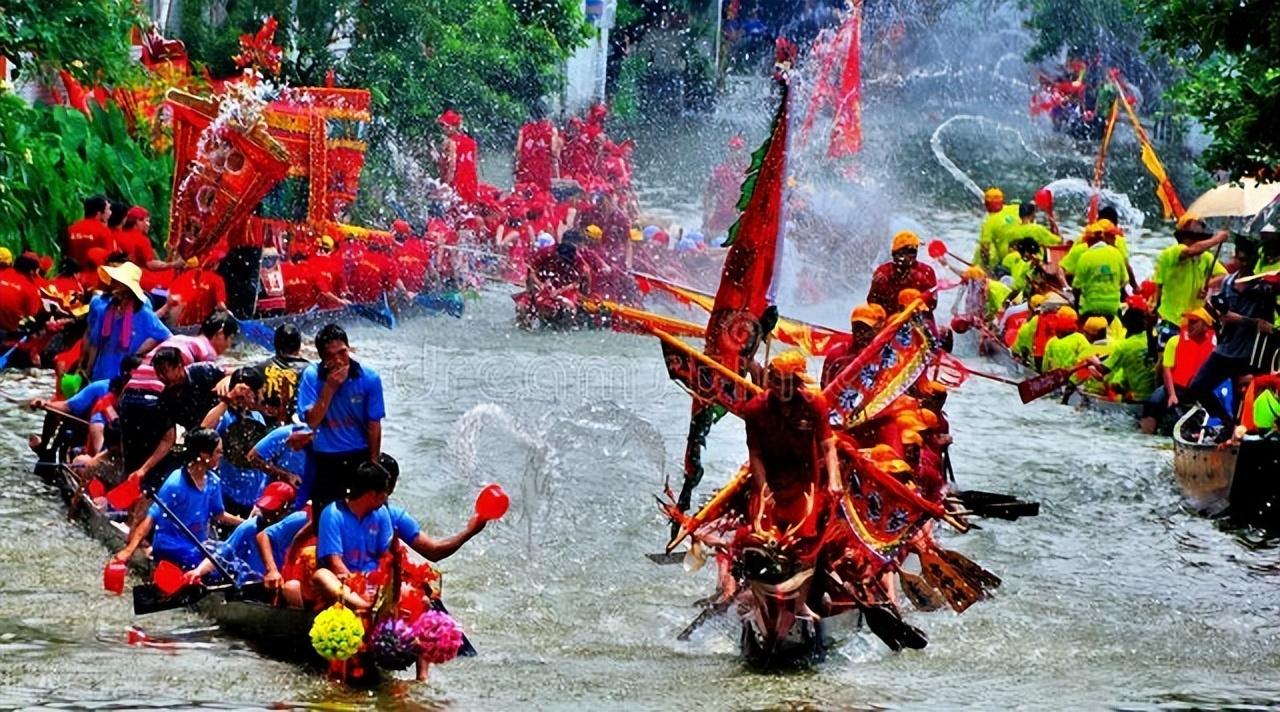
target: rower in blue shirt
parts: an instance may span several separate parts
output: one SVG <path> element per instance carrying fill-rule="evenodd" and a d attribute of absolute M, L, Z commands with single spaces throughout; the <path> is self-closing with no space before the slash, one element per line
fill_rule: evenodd
<path fill-rule="evenodd" d="M 390 549 L 394 535 L 432 563 L 450 556 L 485 527 L 485 521 L 474 514 L 462 531 L 448 538 L 437 540 L 428 536 L 404 509 L 386 504 L 398 477 L 398 467 L 393 459 L 382 458 L 389 466 L 367 462 L 359 466 L 351 480 L 346 498 L 330 504 L 320 517 L 316 552 L 317 566 L 314 581 L 329 601 L 343 600 L 348 606 L 358 610 L 368 609 L 371 604 L 358 592 L 352 591 L 343 584 L 352 573 L 367 573 L 376 569 L 382 555 Z"/>
<path fill-rule="evenodd" d="M 213 471 L 218 465 L 222 452 L 221 440 L 215 430 L 197 429 L 186 435 L 188 463 L 168 476 L 156 494 L 201 543 L 210 538 L 209 524 L 215 521 L 230 526 L 238 526 L 243 520 L 224 511 L 220 481 Z M 155 528 L 150 556 L 157 561 L 169 561 L 188 571 L 204 561 L 205 555 L 177 524 L 170 520 L 158 504 L 152 502 L 145 516 L 134 527 L 124 548 L 115 554 L 115 559 L 123 562 L 128 560 L 144 539 Z"/>
<path fill-rule="evenodd" d="M 259 441 L 248 454 L 248 461 L 250 465 L 266 473 L 277 481 L 287 482 L 295 487 L 296 493 L 293 509 L 301 509 L 309 499 L 314 475 L 309 455 L 309 446 L 315 437 L 305 425 L 287 424 L 276 427 Z"/>
<path fill-rule="evenodd" d="M 294 488 L 285 482 L 274 482 L 265 487 L 260 497 L 256 500 L 251 516 L 243 521 L 221 545 L 219 555 L 238 579 L 238 583 L 262 580 L 267 570 L 259 541 L 262 536 L 271 536 L 272 530 L 279 530 L 270 540 L 269 551 L 273 563 L 278 558 L 283 558 L 286 549 L 293 537 L 307 521 L 307 514 L 303 512 L 291 512 L 295 494 Z M 204 577 L 215 571 L 214 563 L 207 559 L 186 575 L 191 583 L 202 581 Z M 286 525 L 283 529 L 278 525 Z"/>
<path fill-rule="evenodd" d="M 307 367 L 300 381 L 297 402 L 298 416 L 316 433 L 312 448 L 315 476 L 311 496 L 315 510 L 322 511 L 329 503 L 343 498 L 351 474 L 362 462 L 377 463 L 381 453 L 382 423 L 385 413 L 381 380 L 376 372 L 351 359 L 347 334 L 338 324 L 327 324 L 317 334 L 314 341 L 322 363 Z"/>

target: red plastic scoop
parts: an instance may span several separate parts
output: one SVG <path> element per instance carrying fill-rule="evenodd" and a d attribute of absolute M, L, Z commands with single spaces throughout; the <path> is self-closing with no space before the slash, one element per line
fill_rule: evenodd
<path fill-rule="evenodd" d="M 475 512 L 487 522 L 501 518 L 509 509 L 509 497 L 499 484 L 494 483 L 486 486 L 477 497 L 475 504 Z"/>
<path fill-rule="evenodd" d="M 183 570 L 172 562 L 166 561 L 161 561 L 153 573 L 153 581 L 165 596 L 171 596 L 183 588 L 185 584 Z"/>
<path fill-rule="evenodd" d="M 948 249 L 945 243 L 940 240 L 933 240 L 928 243 L 927 250 L 930 257 L 935 260 L 940 259 L 948 254 Z"/>
<path fill-rule="evenodd" d="M 131 478 L 126 480 L 119 485 L 110 490 L 107 494 L 107 501 L 114 508 L 118 510 L 126 510 L 133 506 L 141 494 L 140 486 L 136 480 Z"/>

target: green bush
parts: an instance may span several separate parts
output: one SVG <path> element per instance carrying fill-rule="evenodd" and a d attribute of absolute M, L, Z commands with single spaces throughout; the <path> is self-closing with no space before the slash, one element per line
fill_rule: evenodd
<path fill-rule="evenodd" d="M 0 243 L 14 251 L 29 249 L 45 255 L 60 255 L 66 228 L 82 216 L 82 198 L 98 193 L 147 208 L 153 216 L 152 239 L 165 236 L 172 176 L 172 157 L 154 155 L 149 146 L 129 135 L 122 111 L 114 106 L 105 110 L 94 105 L 91 118 L 67 106 L 31 106 L 12 93 L 1 93 L 0 98 Z"/>

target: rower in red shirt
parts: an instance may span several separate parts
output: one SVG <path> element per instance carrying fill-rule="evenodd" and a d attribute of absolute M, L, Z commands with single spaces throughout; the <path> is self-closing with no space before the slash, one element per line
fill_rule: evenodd
<path fill-rule="evenodd" d="M 558 131 L 554 124 L 544 116 L 541 106 L 535 105 L 534 119 L 521 127 L 517 137 L 514 174 L 516 185 L 527 184 L 544 191 L 550 190 L 552 181 L 559 178 L 559 165 L 562 142 Z"/>
<path fill-rule="evenodd" d="M 348 290 L 347 267 L 344 254 L 339 254 L 336 250 L 336 243 L 334 239 L 326 234 L 316 239 L 313 253 L 307 259 L 309 267 L 318 273 L 326 274 L 331 286 L 330 294 L 336 298 L 345 297 Z"/>
<path fill-rule="evenodd" d="M 42 302 L 36 280 L 39 269 L 38 261 L 25 253 L 16 259 L 11 267 L 6 266 L 0 269 L 0 337 L 4 338 L 6 343 L 18 340 L 16 334 L 22 320 L 34 316 L 42 310 Z M 5 256 L 0 253 L 0 264 Z"/>
<path fill-rule="evenodd" d="M 215 311 L 227 310 L 227 295 L 224 279 L 214 270 L 197 267 L 182 273 L 174 279 L 169 292 L 169 302 L 164 309 L 168 312 L 168 320 L 178 326 L 200 325 Z"/>
<path fill-rule="evenodd" d="M 149 235 L 151 224 L 151 217 L 148 210 L 140 206 L 132 206 L 127 212 L 121 229 L 115 236 L 115 250 L 126 254 L 128 260 L 148 271 L 162 271 L 181 266 L 182 260 L 168 261 L 158 259 Z M 147 289 L 144 278 L 144 289 Z"/>
<path fill-rule="evenodd" d="M 109 203 L 104 196 L 92 196 L 84 200 L 84 218 L 73 223 L 68 229 L 66 256 L 83 267 L 91 250 L 95 248 L 103 249 L 109 254 L 115 250 L 115 238 L 106 223 L 109 213 Z"/>
<path fill-rule="evenodd" d="M 448 109 L 437 119 L 444 134 L 444 140 L 442 145 L 440 175 L 442 181 L 452 187 L 464 201 L 470 203 L 476 201 L 478 190 L 477 157 L 476 141 L 461 130 L 463 119 L 456 111 Z"/>
<path fill-rule="evenodd" d="M 392 241 L 388 235 L 379 235 L 375 234 L 370 236 L 362 255 L 357 256 L 352 266 L 349 281 L 349 292 L 351 300 L 360 303 L 369 303 L 381 300 L 384 294 L 389 296 L 397 292 L 405 292 L 405 288 L 399 277 L 399 271 L 395 261 L 391 256 Z"/>
<path fill-rule="evenodd" d="M 284 282 L 284 293 L 286 302 L 285 311 L 292 314 L 302 313 L 314 308 L 328 309 L 348 305 L 347 301 L 336 295 L 333 286 L 333 278 L 330 272 L 328 262 L 323 260 L 318 261 L 298 250 L 292 255 L 290 260 L 281 264 L 281 275 Z"/>
<path fill-rule="evenodd" d="M 406 290 L 417 295 L 425 289 L 430 258 L 425 242 L 412 234 L 411 228 L 406 221 L 398 220 L 393 223 L 393 233 L 398 243 L 393 252 L 399 275 Z"/>
<path fill-rule="evenodd" d="M 904 230 L 894 236 L 891 249 L 892 261 L 880 265 L 874 272 L 867 298 L 868 303 L 881 305 L 888 314 L 895 314 L 902 310 L 899 300 L 899 293 L 906 289 L 918 290 L 931 311 L 937 307 L 936 274 L 931 267 L 918 262 L 916 255 L 921 241 L 914 232 Z"/>

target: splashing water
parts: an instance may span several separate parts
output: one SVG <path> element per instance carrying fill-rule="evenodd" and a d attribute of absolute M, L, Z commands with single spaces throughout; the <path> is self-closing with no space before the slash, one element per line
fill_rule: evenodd
<path fill-rule="evenodd" d="M 1142 227 L 1145 219 L 1145 214 L 1139 209 L 1133 205 L 1128 195 L 1103 188 L 1100 191 L 1102 204 L 1108 204 L 1114 206 L 1118 213 L 1122 224 L 1128 227 Z M 1065 196 L 1082 198 L 1083 203 L 1087 204 L 1094 192 L 1093 186 L 1087 181 L 1081 178 L 1062 178 L 1049 183 L 1046 187 L 1054 196 L 1055 202 L 1059 201 Z"/>
<path fill-rule="evenodd" d="M 942 137 L 946 128 L 955 122 L 972 122 L 1014 135 L 1023 149 L 1043 165 L 1046 160 L 1028 144 L 1020 131 L 998 121 L 982 116 L 967 114 L 960 114 L 947 119 L 935 129 L 930 139 L 931 149 L 939 164 L 968 191 L 980 200 L 984 192 L 972 178 L 955 164 L 947 155 L 943 147 Z"/>
<path fill-rule="evenodd" d="M 482 403 L 473 407 L 458 420 L 449 438 L 450 450 L 460 467 L 464 480 L 478 486 L 482 480 L 499 481 L 502 474 L 488 468 L 495 460 L 491 451 L 485 451 L 485 458 L 481 459 L 481 446 L 487 433 L 496 432 L 507 444 L 514 443 L 525 451 L 515 499 L 525 531 L 527 552 L 533 554 L 536 523 L 550 513 L 555 486 L 556 472 L 560 469 L 550 444 L 542 437 L 528 430 L 500 406 L 492 403 Z M 515 458 L 503 458 L 503 462 L 516 462 Z"/>

